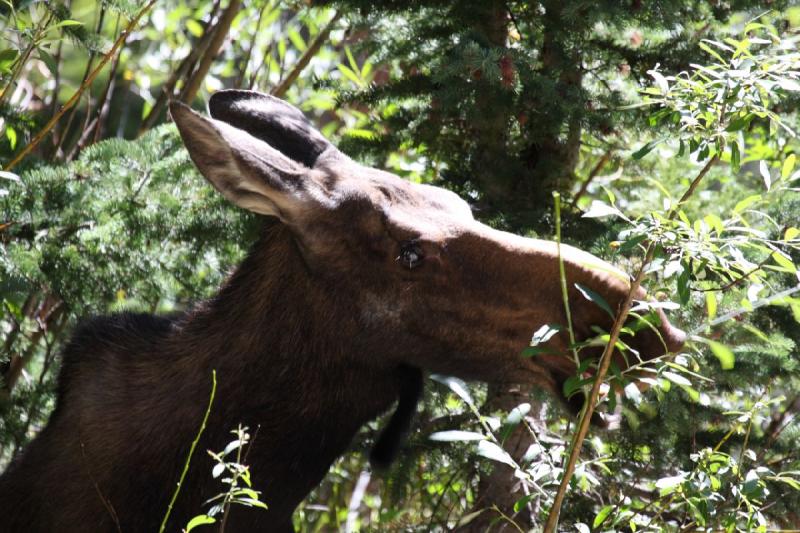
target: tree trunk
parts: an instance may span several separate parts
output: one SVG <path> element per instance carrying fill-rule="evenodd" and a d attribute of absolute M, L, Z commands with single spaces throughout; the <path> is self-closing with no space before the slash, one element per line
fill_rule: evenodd
<path fill-rule="evenodd" d="M 553 135 L 531 147 L 532 160 L 528 162 L 529 173 L 516 177 L 517 182 L 509 186 L 503 178 L 492 174 L 492 162 L 506 148 L 497 146 L 498 142 L 505 142 L 506 117 L 488 121 L 479 128 L 480 142 L 487 147 L 483 152 L 487 155 L 485 181 L 505 187 L 503 194 L 514 198 L 503 202 L 517 211 L 520 226 L 513 229 L 524 229 L 526 217 L 521 214 L 524 210 L 551 200 L 551 191 L 564 189 L 572 185 L 581 145 L 581 126 L 578 112 L 564 118 L 560 128 L 564 135 Z M 459 531 L 469 532 L 498 532 L 526 530 L 536 526 L 536 511 L 530 504 L 515 512 L 514 504 L 525 496 L 512 469 L 505 465 L 498 463 L 480 479 L 477 500 L 472 512 L 484 511 Z M 542 72 L 546 74 L 552 73 L 563 98 L 568 99 L 582 83 L 580 59 L 561 39 L 566 22 L 562 18 L 560 1 L 547 2 L 544 19 L 544 37 L 541 50 Z M 506 412 L 523 403 L 534 403 L 528 422 L 534 431 L 541 433 L 545 427 L 542 412 L 542 403 L 531 399 L 530 390 L 503 386 L 489 386 L 484 412 L 499 411 Z M 486 18 L 487 22 L 481 29 L 494 46 L 506 46 L 508 15 L 504 2 L 495 2 Z M 518 462 L 534 442 L 533 436 L 524 425 L 519 425 L 503 444 L 504 449 Z M 554 104 L 537 100 L 536 102 L 521 102 L 523 106 L 541 107 Z M 491 196 L 492 190 L 484 191 Z"/>
<path fill-rule="evenodd" d="M 511 532 L 527 531 L 536 525 L 537 503 L 534 499 L 515 513 L 514 508 L 517 501 L 526 496 L 520 485 L 520 480 L 514 476 L 514 470 L 506 465 L 497 463 L 479 480 L 478 497 L 472 512 L 483 511 L 467 524 L 457 529 L 460 533 Z M 527 387 L 500 385 L 490 385 L 484 412 L 498 411 L 507 413 L 523 403 L 531 404 L 530 416 L 525 418 L 531 429 L 537 433 L 544 433 L 545 429 L 542 413 L 543 403 L 532 398 Z M 535 441 L 526 424 L 519 424 L 502 444 L 504 449 L 519 463 L 529 448 Z"/>

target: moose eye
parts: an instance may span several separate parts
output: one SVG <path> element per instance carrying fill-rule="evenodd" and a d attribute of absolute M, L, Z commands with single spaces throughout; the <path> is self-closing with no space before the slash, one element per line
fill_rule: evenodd
<path fill-rule="evenodd" d="M 400 249 L 400 255 L 396 258 L 405 268 L 412 269 L 418 266 L 422 263 L 424 256 L 422 249 L 418 241 L 414 240 L 404 241 Z"/>

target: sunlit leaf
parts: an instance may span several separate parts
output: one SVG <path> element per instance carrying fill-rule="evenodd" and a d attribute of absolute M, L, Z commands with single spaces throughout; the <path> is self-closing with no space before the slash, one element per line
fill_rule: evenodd
<path fill-rule="evenodd" d="M 594 520 L 592 527 L 597 528 L 604 522 L 614 509 L 616 507 L 611 505 L 606 505 L 599 511 Z"/>
<path fill-rule="evenodd" d="M 712 292 L 706 292 L 706 303 L 707 315 L 709 320 L 713 320 L 716 316 L 717 312 L 717 302 L 716 295 Z"/>
<path fill-rule="evenodd" d="M 606 301 L 600 294 L 583 285 L 576 283 L 575 286 L 578 291 L 587 299 L 591 301 L 607 312 L 612 319 L 614 319 L 615 315 L 609 304 Z"/>
<path fill-rule="evenodd" d="M 664 371 L 661 375 L 670 381 L 678 385 L 691 386 L 691 381 L 681 375 L 668 371 Z"/>
<path fill-rule="evenodd" d="M 582 216 L 585 218 L 600 218 L 608 216 L 625 217 L 617 208 L 598 200 L 593 200 L 591 205 L 587 211 Z"/>
<path fill-rule="evenodd" d="M 648 70 L 647 72 L 654 80 L 661 93 L 665 95 L 669 92 L 669 84 L 666 78 L 659 72 L 655 70 Z"/>
<path fill-rule="evenodd" d="M 478 444 L 477 453 L 481 456 L 491 460 L 503 463 L 516 469 L 516 463 L 505 450 L 493 442 L 486 440 L 481 440 Z"/>
<path fill-rule="evenodd" d="M 780 266 L 789 271 L 793 273 L 798 271 L 796 267 L 791 259 L 780 251 L 774 251 L 772 255 L 773 260 Z"/>
<path fill-rule="evenodd" d="M 771 189 L 772 180 L 767 163 L 766 161 L 762 160 L 759 163 L 759 170 L 765 184 L 767 191 Z"/>
<path fill-rule="evenodd" d="M 794 169 L 796 162 L 796 154 L 790 154 L 784 161 L 782 166 L 781 173 L 781 177 L 784 181 L 789 177 Z"/>
<path fill-rule="evenodd" d="M 210 516 L 206 515 L 198 515 L 191 519 L 184 530 L 188 533 L 199 526 L 204 525 L 215 523 L 216 519 Z"/>
<path fill-rule="evenodd" d="M 457 430 L 450 430 L 446 431 L 435 432 L 428 437 L 431 440 L 443 442 L 460 442 L 485 440 L 486 436 L 477 432 Z"/>
<path fill-rule="evenodd" d="M 708 344 L 712 352 L 719 361 L 722 369 L 727 370 L 734 368 L 735 361 L 735 357 L 731 349 L 719 342 L 709 340 Z"/>

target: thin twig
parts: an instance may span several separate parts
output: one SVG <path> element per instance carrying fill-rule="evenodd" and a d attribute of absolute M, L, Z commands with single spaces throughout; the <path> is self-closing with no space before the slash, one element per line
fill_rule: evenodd
<path fill-rule="evenodd" d="M 216 16 L 219 6 L 219 2 L 217 1 L 211 11 L 208 23 L 204 29 L 204 33 L 197 42 L 193 45 L 188 55 L 183 59 L 164 84 L 154 104 L 142 122 L 138 134 L 141 135 L 154 125 L 164 107 L 169 99 L 173 97 L 175 87 L 180 79 L 190 74 L 199 57 L 205 52 L 214 33 L 214 27 L 212 22 Z"/>
<path fill-rule="evenodd" d="M 228 6 L 222 13 L 218 22 L 213 31 L 213 35 L 205 52 L 201 58 L 200 63 L 195 71 L 187 82 L 181 93 L 179 100 L 187 104 L 191 103 L 198 91 L 214 60 L 218 54 L 224 41 L 228 34 L 233 20 L 238 13 L 241 0 L 231 0 Z"/>
<path fill-rule="evenodd" d="M 192 443 L 175 490 L 169 504 L 159 529 L 159 533 L 164 533 L 168 519 L 179 494 L 188 471 L 193 454 L 200 439 L 206 428 L 207 423 L 215 397 L 217 384 L 216 375 L 216 371 L 212 369 L 212 388 L 209 398 L 209 402 L 207 407 L 200 427 Z"/>
<path fill-rule="evenodd" d="M 337 11 L 332 18 L 327 24 L 319 33 L 293 67 L 289 73 L 269 94 L 278 97 L 283 97 L 288 90 L 312 59 L 319 51 L 324 43 L 327 39 L 335 24 L 341 16 L 341 12 Z"/>
<path fill-rule="evenodd" d="M 77 114 L 78 107 L 74 106 L 70 112 L 67 118 L 66 124 L 61 132 L 60 139 L 56 144 L 53 153 L 55 157 L 62 157 L 65 148 L 65 144 L 69 138 L 70 131 Z M 96 52 L 93 48 L 90 52 L 81 81 L 81 85 L 87 78 L 92 70 L 92 65 L 96 56 Z M 85 131 L 87 125 L 91 115 L 91 90 L 89 89 L 86 114 L 84 126 L 80 130 Z M 95 33 L 100 33 L 105 17 L 105 4 L 101 8 L 96 26 Z M 56 125 L 54 132 L 58 129 Z"/>
<path fill-rule="evenodd" d="M 0 105 L 7 98 L 11 91 L 29 58 L 32 52 L 37 46 L 39 40 L 47 29 L 53 17 L 52 13 L 49 13 L 46 19 L 41 26 L 37 27 L 36 32 L 32 38 L 30 43 L 21 56 L 19 56 L 15 64 L 8 82 L 0 94 Z"/>
<path fill-rule="evenodd" d="M 150 0 L 137 14 L 129 23 L 117 39 L 109 52 L 103 56 L 98 64 L 73 95 L 39 132 L 31 141 L 3 170 L 9 171 L 12 169 L 34 149 L 38 146 L 40 142 L 44 139 L 64 114 L 67 111 L 78 102 L 84 92 L 91 84 L 107 63 L 117 52 L 125 42 L 127 38 L 142 18 L 152 7 L 156 2 L 156 0 Z"/>
<path fill-rule="evenodd" d="M 244 57 L 240 63 L 241 67 L 233 86 L 236 88 L 241 88 L 249 65 L 252 57 L 252 53 L 256 45 L 257 38 L 260 33 L 264 14 L 269 5 L 266 1 L 259 11 L 258 17 L 252 38 L 250 42 Z"/>
<path fill-rule="evenodd" d="M 558 193 L 554 193 L 555 211 L 556 239 L 556 243 L 559 266 L 559 271 L 560 285 L 564 310 L 566 317 L 568 331 L 571 349 L 576 367 L 580 366 L 580 361 L 573 326 L 569 300 L 567 283 L 564 263 L 561 251 L 560 196 Z"/>
<path fill-rule="evenodd" d="M 594 180 L 605 165 L 609 160 L 611 156 L 611 150 L 605 152 L 598 162 L 592 169 L 586 179 L 582 184 L 578 192 L 574 196 L 570 204 L 572 208 L 576 207 L 579 200 L 587 190 L 590 183 Z"/>
<path fill-rule="evenodd" d="M 647 268 L 654 258 L 656 250 L 656 244 L 652 242 L 647 247 L 645 257 L 638 271 L 631 284 L 627 295 L 618 311 L 610 333 L 608 342 L 601 357 L 590 394 L 587 396 L 577 429 L 573 436 L 569 454 L 558 490 L 548 516 L 544 529 L 545 533 L 555 533 L 558 523 L 560 511 L 584 441 L 589 429 L 591 418 L 598 400 L 601 387 L 610 366 L 613 352 L 621 330 L 628 316 L 634 297 L 642 282 Z M 719 153 L 708 160 L 677 203 L 672 207 L 667 216 L 668 221 L 677 217 L 679 207 L 693 195 L 702 180 L 715 163 L 719 160 Z"/>

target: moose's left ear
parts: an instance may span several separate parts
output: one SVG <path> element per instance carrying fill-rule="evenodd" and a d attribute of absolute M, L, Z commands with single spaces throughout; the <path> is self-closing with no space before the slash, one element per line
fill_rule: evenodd
<path fill-rule="evenodd" d="M 209 101 L 209 110 L 212 118 L 225 122 L 265 142 L 293 160 L 301 163 L 309 168 L 313 168 L 319 160 L 331 157 L 344 157 L 306 118 L 300 110 L 284 101 L 272 96 L 254 91 L 238 90 L 222 90 L 213 94 Z"/>
<path fill-rule="evenodd" d="M 285 224 L 293 225 L 312 202 L 318 205 L 329 200 L 326 191 L 315 179 L 310 169 L 284 155 L 279 151 L 252 135 L 225 122 L 208 118 L 196 113 L 184 104 L 173 102 L 170 106 L 170 112 L 192 160 L 206 179 L 232 203 L 256 213 L 278 217 Z"/>

